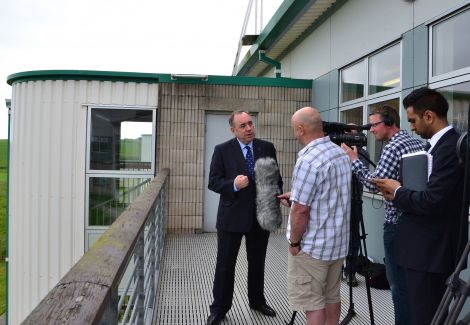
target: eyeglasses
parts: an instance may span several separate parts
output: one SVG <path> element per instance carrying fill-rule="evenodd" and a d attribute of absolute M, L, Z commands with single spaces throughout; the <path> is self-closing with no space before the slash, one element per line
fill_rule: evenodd
<path fill-rule="evenodd" d="M 384 121 L 380 121 L 375 123 L 371 123 L 369 124 L 370 126 L 371 127 L 375 127 L 382 123 L 384 123 Z"/>

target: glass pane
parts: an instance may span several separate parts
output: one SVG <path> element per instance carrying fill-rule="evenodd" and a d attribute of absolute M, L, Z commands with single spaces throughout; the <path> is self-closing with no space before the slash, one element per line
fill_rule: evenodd
<path fill-rule="evenodd" d="M 359 107 L 358 107 L 346 110 L 340 112 L 340 122 L 343 123 L 348 124 L 363 125 L 363 107 L 361 106 Z"/>
<path fill-rule="evenodd" d="M 374 55 L 369 58 L 369 94 L 373 94 L 387 90 L 400 87 L 400 46 L 397 44 L 381 52 Z"/>
<path fill-rule="evenodd" d="M 91 128 L 90 161 L 90 168 L 94 170 L 146 171 L 151 170 L 152 154 L 152 110 L 119 109 L 93 108 L 91 112 Z"/>
<path fill-rule="evenodd" d="M 470 66 L 470 33 L 468 32 L 470 29 L 470 10 L 466 10 L 466 11 L 435 25 L 432 30 L 433 46 L 432 50 L 433 66 L 433 76 L 442 74 Z"/>
<path fill-rule="evenodd" d="M 341 71 L 341 81 L 342 97 L 341 95 L 342 102 L 344 102 L 364 97 L 365 74 L 364 67 L 364 60 L 358 63 Z"/>
<path fill-rule="evenodd" d="M 368 141 L 367 150 L 369 153 L 371 160 L 376 164 L 380 158 L 381 152 L 383 148 L 386 144 L 386 141 L 376 141 L 374 135 L 370 132 L 368 132 Z M 400 103 L 398 98 L 372 104 L 368 106 L 368 114 L 370 114 L 374 109 L 383 105 L 387 105 L 392 107 L 399 112 Z"/>
<path fill-rule="evenodd" d="M 111 225 L 130 203 L 134 201 L 143 191 L 152 178 L 121 178 L 89 177 L 89 198 L 88 217 L 90 226 L 106 226 Z"/>
<path fill-rule="evenodd" d="M 453 125 L 459 133 L 463 133 L 463 132 L 468 130 L 468 118 L 470 98 L 470 82 L 467 82 L 459 84 L 450 86 L 438 89 L 444 96 L 448 100 L 449 106 L 448 119 L 449 123 Z"/>

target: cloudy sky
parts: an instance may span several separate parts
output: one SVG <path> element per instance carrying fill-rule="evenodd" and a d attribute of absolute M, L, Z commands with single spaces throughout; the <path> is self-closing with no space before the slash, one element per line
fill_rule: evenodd
<path fill-rule="evenodd" d="M 11 98 L 11 88 L 6 82 L 8 75 L 24 71 L 41 70 L 93 70 L 162 73 L 202 74 L 215 75 L 231 75 L 243 23 L 249 0 L 65 0 L 16 0 L 12 1 L 1 1 L 0 8 L 0 138 L 7 138 L 7 112 L 4 99 Z M 283 0 L 263 0 L 263 25 L 266 25 L 272 15 Z M 248 33 L 254 33 L 255 13 L 252 11 Z M 259 17 L 257 23 L 259 28 L 261 21 Z"/>

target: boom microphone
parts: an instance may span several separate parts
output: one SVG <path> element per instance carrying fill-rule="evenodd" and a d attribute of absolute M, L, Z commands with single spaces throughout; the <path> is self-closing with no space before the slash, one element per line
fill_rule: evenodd
<path fill-rule="evenodd" d="M 278 182 L 280 177 L 279 168 L 276 162 L 273 158 L 267 157 L 265 158 L 261 158 L 256 161 L 254 169 L 255 171 L 255 179 L 257 195 L 256 197 L 257 209 L 257 218 L 258 222 L 262 228 L 268 231 L 273 231 L 280 227 L 282 223 L 282 218 L 279 200 L 276 195 L 281 195 Z"/>

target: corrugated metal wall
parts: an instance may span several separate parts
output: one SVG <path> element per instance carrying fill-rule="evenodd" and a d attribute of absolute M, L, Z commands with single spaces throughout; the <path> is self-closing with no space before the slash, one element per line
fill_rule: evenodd
<path fill-rule="evenodd" d="M 82 255 L 84 250 L 86 123 L 86 104 L 107 104 L 157 106 L 158 85 L 131 82 L 89 81 L 48 81 L 15 82 L 13 86 L 10 145 L 9 254 L 9 324 L 19 324 L 24 318 Z"/>

